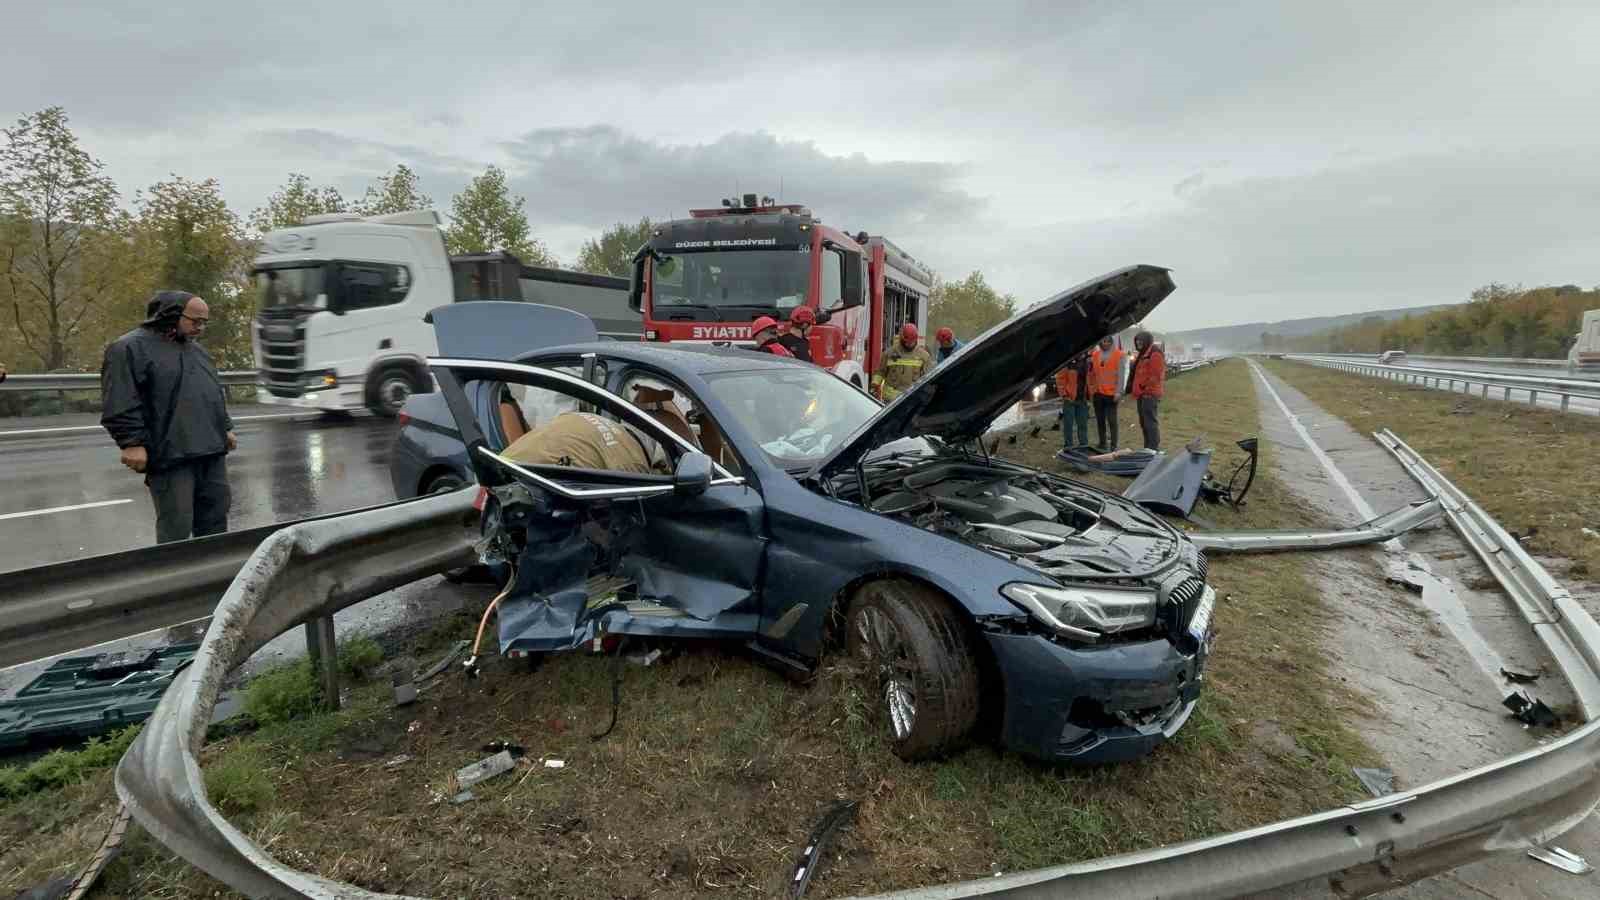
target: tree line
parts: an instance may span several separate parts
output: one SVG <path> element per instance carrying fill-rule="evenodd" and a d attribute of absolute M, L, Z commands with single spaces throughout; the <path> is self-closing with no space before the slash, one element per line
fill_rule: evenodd
<path fill-rule="evenodd" d="M 1575 285 L 1547 286 L 1531 288 L 1492 283 L 1473 291 L 1468 302 L 1425 313 L 1387 320 L 1373 315 L 1351 325 L 1306 336 L 1291 337 L 1265 332 L 1260 336 L 1264 351 L 1375 353 L 1396 349 L 1418 354 L 1552 359 L 1565 357 L 1581 324 L 1583 312 L 1600 307 L 1600 289 L 1585 290 Z"/>
<path fill-rule="evenodd" d="M 207 298 L 212 309 L 206 344 L 222 369 L 252 369 L 250 322 L 255 309 L 249 270 L 262 234 L 301 223 L 310 215 L 345 212 L 376 215 L 435 207 L 414 170 L 402 163 L 370 184 L 360 198 L 348 199 L 334 186 L 317 184 L 306 174 L 294 173 L 258 207 L 242 217 L 227 206 L 217 179 L 194 180 L 175 174 L 125 197 L 98 159 L 81 146 L 63 107 L 51 107 L 17 119 L 13 127 L 0 128 L 0 318 L 0 360 L 13 372 L 96 371 L 104 345 L 143 319 L 145 301 L 158 289 L 182 289 Z M 553 267 L 561 265 L 528 225 L 525 198 L 513 194 L 504 171 L 491 165 L 451 199 L 444 237 L 450 254 L 509 251 L 527 264 Z M 1012 314 L 1016 298 L 998 293 L 976 270 L 963 280 L 936 284 L 931 300 L 931 321 L 968 340 Z M 634 223 L 617 223 L 581 246 L 576 269 L 627 278 L 636 249 L 647 240 L 654 225 L 646 218 Z"/>

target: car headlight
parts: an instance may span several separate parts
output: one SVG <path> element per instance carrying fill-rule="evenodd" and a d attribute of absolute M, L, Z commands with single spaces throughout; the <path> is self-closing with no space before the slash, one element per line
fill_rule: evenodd
<path fill-rule="evenodd" d="M 1020 583 L 1008 584 L 1001 588 L 1002 595 L 1029 613 L 1042 623 L 1065 636 L 1091 641 L 1102 635 L 1152 626 L 1156 620 L 1157 598 L 1153 591 L 1122 588 L 1069 588 Z"/>

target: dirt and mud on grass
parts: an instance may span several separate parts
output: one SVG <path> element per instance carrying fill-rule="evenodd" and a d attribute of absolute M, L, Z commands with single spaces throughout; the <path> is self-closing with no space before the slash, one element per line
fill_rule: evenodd
<path fill-rule="evenodd" d="M 1141 762 L 1087 770 L 1048 768 L 980 744 L 939 762 L 906 765 L 886 750 L 865 680 L 840 661 L 829 662 L 811 685 L 794 684 L 738 654 L 716 648 L 692 649 L 649 666 L 622 663 L 620 720 L 608 738 L 592 740 L 609 722 L 614 660 L 572 653 L 535 668 L 495 657 L 475 680 L 454 669 L 410 707 L 391 709 L 383 673 L 353 688 L 342 712 L 281 721 L 211 743 L 202 757 L 212 795 L 246 834 L 287 864 L 376 890 L 440 897 L 770 896 L 780 890 L 814 821 L 841 798 L 860 801 L 859 813 L 812 884 L 810 896 L 857 894 L 985 876 L 1187 840 L 1317 811 L 1363 796 L 1349 768 L 1378 762 L 1346 723 L 1359 702 L 1328 677 L 1320 651 L 1322 604 L 1294 556 L 1214 559 L 1219 635 L 1201 704 L 1177 739 Z M 68 871 L 88 859 L 115 807 L 107 770 L 60 790 L 0 802 L 0 895 Z M 1162 413 L 1172 447 L 1203 431 L 1220 450 L 1213 469 L 1226 473 L 1235 439 L 1258 433 L 1253 389 L 1244 363 L 1229 363 L 1173 379 Z M 139 833 L 107 874 L 101 896 L 232 896 Z M 1202 507 L 1223 528 L 1324 524 L 1267 475 L 1265 465 L 1244 511 Z M 494 740 L 526 748 L 515 770 L 472 788 L 473 800 L 454 804 L 453 772 L 487 755 Z M 999 454 L 1052 467 L 1060 436 L 1045 419 L 1037 434 L 1025 424 Z M 402 665 L 426 664 L 477 624 L 465 615 L 444 623 Z"/>
<path fill-rule="evenodd" d="M 1554 567 L 1555 574 L 1591 580 L 1600 575 L 1600 477 L 1600 418 L 1538 409 L 1528 406 L 1385 381 L 1284 360 L 1267 360 L 1261 364 L 1362 434 L 1390 428 L 1496 518 L 1506 529 L 1526 538 L 1523 545 L 1536 554 L 1562 557 L 1571 563 Z"/>

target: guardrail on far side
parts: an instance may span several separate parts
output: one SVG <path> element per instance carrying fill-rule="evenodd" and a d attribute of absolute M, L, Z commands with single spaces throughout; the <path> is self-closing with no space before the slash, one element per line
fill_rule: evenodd
<path fill-rule="evenodd" d="M 64 394 L 68 392 L 95 391 L 100 390 L 100 376 L 96 373 L 63 373 L 59 374 L 12 374 L 0 383 L 0 392 L 38 392 Z M 219 373 L 223 384 L 229 387 L 255 385 L 258 373 L 252 371 L 228 371 Z"/>
<path fill-rule="evenodd" d="M 1557 408 L 1562 412 L 1578 412 L 1600 415 L 1600 382 L 1572 379 L 1465 370 L 1408 367 L 1404 365 L 1386 365 L 1333 356 L 1287 354 L 1287 359 L 1342 371 L 1459 393 L 1471 393 L 1476 389 L 1481 397 L 1488 399 L 1492 388 L 1506 401 L 1523 400 L 1535 407 Z"/>

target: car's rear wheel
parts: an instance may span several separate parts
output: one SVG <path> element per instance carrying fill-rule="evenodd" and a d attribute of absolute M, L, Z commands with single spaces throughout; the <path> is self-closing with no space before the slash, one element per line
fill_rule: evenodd
<path fill-rule="evenodd" d="M 962 620 L 944 597 L 921 585 L 898 581 L 878 581 L 863 586 L 851 601 L 846 645 L 852 658 L 866 666 L 869 688 L 873 691 L 885 734 L 895 754 L 912 761 L 941 755 L 959 747 L 978 719 L 979 677 L 976 661 Z"/>

